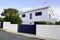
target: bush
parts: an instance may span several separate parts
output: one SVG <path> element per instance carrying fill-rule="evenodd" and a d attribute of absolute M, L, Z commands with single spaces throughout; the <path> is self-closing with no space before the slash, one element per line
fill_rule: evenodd
<path fill-rule="evenodd" d="M 55 23 L 50 22 L 46 23 L 49 25 L 53 25 Z"/>
<path fill-rule="evenodd" d="M 56 25 L 60 25 L 60 21 L 56 22 L 58 21 L 55 22 Z"/>
<path fill-rule="evenodd" d="M 0 22 L 4 21 L 4 19 L 0 17 Z"/>
<path fill-rule="evenodd" d="M 14 16 L 10 15 L 12 16 L 6 16 L 4 19 L 4 20 L 12 23 L 13 24 L 18 24 L 22 23 L 22 21 L 20 17 L 18 16 Z"/>
<path fill-rule="evenodd" d="M 48 23 L 44 21 L 40 21 L 39 24 L 46 24 Z"/>

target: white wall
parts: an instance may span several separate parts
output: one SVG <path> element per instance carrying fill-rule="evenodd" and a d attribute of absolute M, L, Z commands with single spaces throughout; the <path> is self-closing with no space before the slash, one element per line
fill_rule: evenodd
<path fill-rule="evenodd" d="M 39 10 L 38 10 L 31 12 L 26 13 L 22 13 L 20 16 L 22 19 L 24 24 L 25 21 L 26 22 L 30 22 L 41 21 L 48 21 L 49 20 L 48 9 L 47 7 L 47 9 Z M 37 12 L 42 12 L 42 15 L 40 16 L 35 16 L 36 11 Z M 32 19 L 30 19 L 30 13 L 32 13 Z M 22 17 L 22 14 L 25 14 L 26 16 L 27 17 Z"/>
<path fill-rule="evenodd" d="M 4 29 L 11 32 L 17 32 L 18 28 L 18 24 L 10 24 L 10 22 L 3 22 L 3 29 Z"/>
<path fill-rule="evenodd" d="M 60 40 L 60 25 L 36 25 L 36 35 L 39 36 L 46 37 L 47 38 L 51 38 L 55 39 Z"/>

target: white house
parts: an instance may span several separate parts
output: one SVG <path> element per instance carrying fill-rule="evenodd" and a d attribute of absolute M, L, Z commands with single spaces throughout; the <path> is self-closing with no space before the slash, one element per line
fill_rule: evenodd
<path fill-rule="evenodd" d="M 55 15 L 52 10 L 50 6 L 46 6 L 48 7 L 37 8 L 39 9 L 30 10 L 25 12 L 21 12 L 19 16 L 22 18 L 23 22 L 22 24 L 34 24 L 34 22 L 45 21 L 49 22 L 47 21 L 55 22 L 56 20 L 57 19 L 52 17 L 55 16 Z"/>

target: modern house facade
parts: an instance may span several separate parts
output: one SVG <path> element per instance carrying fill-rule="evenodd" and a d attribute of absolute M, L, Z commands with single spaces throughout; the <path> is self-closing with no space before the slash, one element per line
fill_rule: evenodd
<path fill-rule="evenodd" d="M 24 12 L 21 12 L 19 16 L 22 18 L 23 22 L 22 24 L 34 24 L 34 22 L 44 21 L 48 22 L 49 21 L 54 23 L 56 20 L 56 18 L 52 18 L 54 15 L 55 17 L 55 15 L 50 7 L 51 6 L 46 6 L 48 7 L 44 7 L 32 10 Z"/>

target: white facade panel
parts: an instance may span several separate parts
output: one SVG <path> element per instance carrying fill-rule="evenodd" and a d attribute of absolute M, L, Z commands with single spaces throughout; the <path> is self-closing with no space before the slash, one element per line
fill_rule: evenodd
<path fill-rule="evenodd" d="M 32 23 L 30 22 L 42 21 L 48 21 L 49 20 L 48 9 L 42 9 L 44 10 L 39 10 L 31 12 L 26 13 L 22 13 L 20 16 L 22 18 L 23 22 L 28 22 Z M 38 16 L 35 16 L 36 11 L 37 12 L 42 12 L 42 15 Z M 32 13 L 32 19 L 30 19 L 30 13 Z M 23 14 L 27 15 L 24 17 L 22 17 Z"/>
<path fill-rule="evenodd" d="M 50 38 L 58 40 L 60 40 L 60 25 L 36 25 L 36 34 L 37 36 L 41 36 L 46 38 Z"/>
<path fill-rule="evenodd" d="M 18 24 L 10 24 L 10 22 L 3 22 L 3 29 L 4 29 L 10 32 L 17 32 L 18 28 Z"/>
<path fill-rule="evenodd" d="M 48 9 L 43 9 L 45 10 L 34 11 L 37 12 L 42 12 L 42 15 L 38 16 L 35 16 L 35 12 L 34 15 L 32 12 L 33 16 L 33 19 L 32 17 L 33 21 L 48 21 L 49 20 L 48 15 Z"/>
<path fill-rule="evenodd" d="M 26 22 L 28 24 L 27 22 L 31 23 L 32 22 L 46 21 L 47 22 L 49 21 L 53 22 L 54 21 L 55 23 L 56 19 L 52 19 L 52 17 L 50 15 L 52 15 L 53 16 L 54 13 L 50 12 L 51 10 L 49 8 L 51 7 L 48 7 L 48 8 L 41 8 L 42 9 L 32 10 L 32 11 L 23 12 L 19 15 L 22 19 L 24 24 Z M 37 16 L 35 15 L 36 12 L 42 12 L 42 15 Z M 32 19 L 30 19 L 30 14 L 32 14 Z M 23 14 L 25 14 L 25 17 L 22 17 Z M 49 10 L 50 10 L 50 11 Z M 50 15 L 49 15 L 50 14 Z"/>

